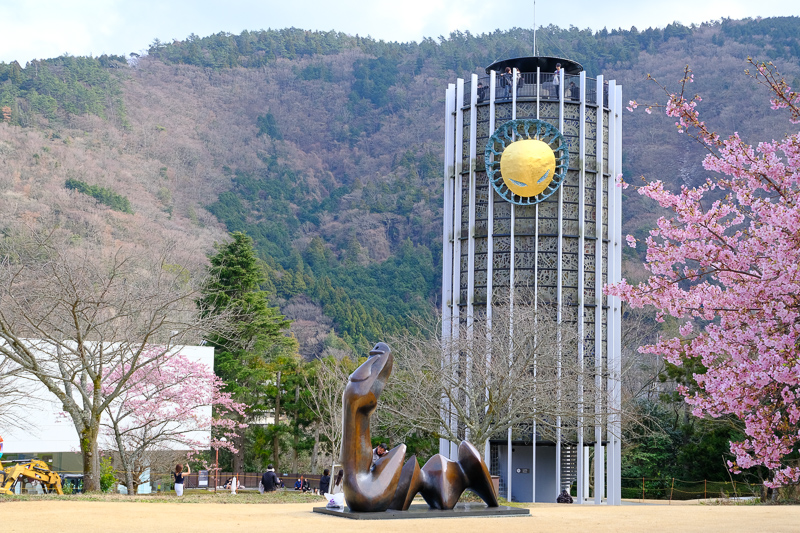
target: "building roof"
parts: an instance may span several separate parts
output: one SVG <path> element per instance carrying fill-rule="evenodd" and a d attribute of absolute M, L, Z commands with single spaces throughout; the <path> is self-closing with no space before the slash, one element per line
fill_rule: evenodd
<path fill-rule="evenodd" d="M 507 67 L 516 68 L 521 72 L 536 72 L 538 66 L 542 72 L 555 72 L 556 64 L 560 63 L 566 74 L 577 75 L 584 70 L 581 64 L 571 60 L 557 57 L 535 56 L 512 58 L 494 62 L 485 69 L 487 74 L 492 70 L 502 72 Z"/>

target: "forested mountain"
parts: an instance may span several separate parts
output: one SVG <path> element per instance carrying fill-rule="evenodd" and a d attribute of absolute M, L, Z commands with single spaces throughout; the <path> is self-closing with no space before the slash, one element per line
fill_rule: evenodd
<path fill-rule="evenodd" d="M 522 28 L 479 35 L 458 32 L 418 43 L 391 43 L 339 33 L 287 29 L 189 37 L 172 43 L 153 42 L 145 56 L 60 57 L 21 65 L 0 63 L 0 221 L 6 239 L 18 223 L 68 226 L 77 236 L 109 245 L 165 238 L 206 252 L 229 231 L 242 231 L 252 236 L 269 272 L 269 282 L 282 311 L 291 319 L 306 358 L 346 345 L 362 353 L 376 340 L 434 318 L 439 302 L 441 274 L 441 212 L 444 93 L 447 84 L 502 58 L 531 55 L 533 31 Z M 702 94 L 706 121 L 721 133 L 739 132 L 745 139 L 767 139 L 774 135 L 764 93 L 744 72 L 747 57 L 775 61 L 793 87 L 800 86 L 800 17 L 727 20 L 688 27 L 675 22 L 662 29 L 596 31 L 547 27 L 537 32 L 539 54 L 571 58 L 583 64 L 589 76 L 602 74 L 623 84 L 624 98 L 645 102 L 664 102 L 664 92 L 646 78 L 648 73 L 665 84 L 675 84 L 688 64 L 696 75 L 692 90 Z M 701 148 L 675 133 L 667 118 L 635 113 L 624 116 L 623 159 L 627 180 L 662 178 L 671 186 L 696 183 L 703 177 Z M 641 236 L 654 224 L 653 208 L 633 192 L 626 197 L 623 232 Z M 630 261 L 628 276 L 637 276 L 636 261 Z"/>

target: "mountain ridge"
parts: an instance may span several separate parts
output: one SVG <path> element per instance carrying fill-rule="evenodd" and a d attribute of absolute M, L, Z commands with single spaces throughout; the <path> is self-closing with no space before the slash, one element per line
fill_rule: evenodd
<path fill-rule="evenodd" d="M 82 238 L 102 239 L 108 246 L 159 238 L 182 240 L 205 253 L 230 230 L 250 233 L 267 268 L 278 305 L 293 320 L 303 355 L 310 358 L 346 346 L 362 353 L 377 340 L 434 319 L 440 298 L 442 165 L 444 89 L 457 78 L 479 73 L 500 53 L 510 57 L 529 53 L 531 31 L 519 28 L 475 36 L 457 31 L 439 42 L 387 43 L 336 32 L 308 32 L 296 29 L 216 35 L 167 44 L 154 42 L 148 56 L 81 58 L 67 56 L 25 65 L 0 63 L 0 108 L 9 108 L 0 124 L 0 210 L 11 215 L 2 228 L 7 236 L 16 223 L 67 223 Z M 540 53 L 570 57 L 583 64 L 590 77 L 600 73 L 623 84 L 624 100 L 663 102 L 666 95 L 645 79 L 648 73 L 665 84 L 674 83 L 689 63 L 697 76 L 692 89 L 706 97 L 700 108 L 714 129 L 726 134 L 738 131 L 748 140 L 774 136 L 765 91 L 743 73 L 747 56 L 776 61 L 793 87 L 800 83 L 800 17 L 774 19 L 723 21 L 688 27 L 673 23 L 662 29 L 597 31 L 548 27 L 538 31 Z M 627 180 L 663 177 L 671 187 L 698 184 L 704 177 L 701 148 L 673 133 L 668 117 L 634 113 L 623 116 L 623 170 Z M 635 194 L 626 193 L 623 232 L 641 236 L 654 224 L 654 208 Z M 71 178 L 129 199 L 133 215 L 113 211 L 87 195 L 64 187 Z M 641 276 L 639 255 L 626 249 L 627 277 Z"/>

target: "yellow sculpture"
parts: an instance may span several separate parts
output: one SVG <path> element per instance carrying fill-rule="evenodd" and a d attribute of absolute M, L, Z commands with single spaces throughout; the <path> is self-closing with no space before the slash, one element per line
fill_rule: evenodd
<path fill-rule="evenodd" d="M 535 139 L 524 139 L 509 144 L 502 153 L 500 164 L 501 175 L 504 183 L 513 193 L 521 197 L 529 198 L 538 195 L 546 189 L 555 176 L 556 164 L 555 156 L 552 149 L 545 142 Z"/>

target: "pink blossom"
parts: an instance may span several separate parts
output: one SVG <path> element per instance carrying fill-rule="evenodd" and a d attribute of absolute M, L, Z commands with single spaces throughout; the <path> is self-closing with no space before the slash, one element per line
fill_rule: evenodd
<path fill-rule="evenodd" d="M 605 293 L 619 297 L 633 307 L 653 306 L 658 322 L 668 315 L 685 320 L 676 337 L 658 339 L 656 343 L 640 348 L 645 353 L 659 354 L 674 365 L 697 358 L 708 370 L 694 377 L 699 390 L 678 387 L 697 417 L 735 416 L 744 423 L 746 438 L 730 445 L 735 458 L 728 466 L 734 472 L 759 466 L 769 469 L 772 487 L 800 481 L 800 468 L 784 459 L 800 445 L 800 305 L 800 201 L 800 133 L 791 133 L 780 139 L 749 146 L 735 133 L 725 139 L 707 129 L 696 108 L 702 98 L 685 99 L 682 92 L 670 94 L 664 112 L 675 119 L 679 133 L 688 132 L 712 151 L 702 162 L 704 168 L 717 174 L 699 186 L 670 192 L 657 180 L 637 189 L 672 213 L 659 219 L 647 238 L 646 267 L 651 276 L 637 286 L 624 281 L 606 287 Z M 800 121 L 800 96 L 790 90 L 771 65 L 761 65 L 754 77 L 772 90 L 771 108 L 790 110 L 789 122 Z M 687 68 L 683 83 L 691 83 L 694 77 Z M 635 238 L 627 236 L 628 245 L 635 246 Z M 696 318 L 706 326 L 695 327 Z"/>
<path fill-rule="evenodd" d="M 192 456 L 203 449 L 223 447 L 235 452 L 231 440 L 244 426 L 226 417 L 229 413 L 242 416 L 246 405 L 233 401 L 230 393 L 222 392 L 225 384 L 208 366 L 178 353 L 171 353 L 159 346 L 143 353 L 139 366 L 127 381 L 124 390 L 111 402 L 106 410 L 108 422 L 104 422 L 105 433 L 125 463 L 131 464 L 150 451 L 173 447 L 193 450 Z M 106 395 L 120 384 L 119 378 L 129 372 L 130 368 L 116 366 L 106 372 L 101 391 Z M 204 433 L 211 433 L 211 441 L 197 438 Z M 223 434 L 228 438 L 228 443 L 218 440 Z"/>

